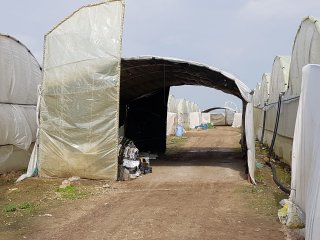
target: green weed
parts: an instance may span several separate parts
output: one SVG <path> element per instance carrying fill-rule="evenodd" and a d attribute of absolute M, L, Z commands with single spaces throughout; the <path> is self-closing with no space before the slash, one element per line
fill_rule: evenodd
<path fill-rule="evenodd" d="M 87 192 L 81 191 L 74 186 L 68 186 L 64 188 L 58 188 L 56 191 L 60 193 L 62 197 L 63 198 L 72 200 L 79 199 L 80 199 L 86 196 L 87 194 Z"/>
<path fill-rule="evenodd" d="M 16 204 L 12 203 L 13 204 L 10 204 L 6 206 L 5 205 L 4 211 L 7 212 L 14 212 L 18 209 L 17 208 Z"/>

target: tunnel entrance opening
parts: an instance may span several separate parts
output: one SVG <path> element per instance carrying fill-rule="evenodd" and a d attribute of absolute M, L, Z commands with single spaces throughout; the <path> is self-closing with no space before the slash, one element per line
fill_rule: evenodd
<path fill-rule="evenodd" d="M 122 59 L 121 66 L 120 108 L 119 121 L 119 127 L 123 127 L 125 137 L 133 140 L 138 148 L 142 151 L 149 151 L 163 154 L 166 150 L 166 133 L 167 105 L 170 87 L 172 86 L 191 85 L 203 86 L 216 89 L 235 96 L 242 100 L 244 113 L 245 112 L 246 102 L 242 97 L 239 89 L 236 84 L 233 76 L 218 69 L 213 68 L 200 64 L 176 59 L 153 57 L 141 57 L 135 58 Z M 241 140 L 242 149 L 246 151 L 244 128 L 243 128 Z"/>

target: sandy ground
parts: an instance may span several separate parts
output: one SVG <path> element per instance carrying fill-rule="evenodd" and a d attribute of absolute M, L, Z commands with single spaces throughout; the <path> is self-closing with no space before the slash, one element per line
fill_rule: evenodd
<path fill-rule="evenodd" d="M 206 131 L 195 131 L 187 133 L 188 139 L 178 148 L 169 149 L 168 153 L 157 160 L 153 161 L 153 173 L 131 181 L 114 183 L 112 189 L 108 193 L 90 197 L 86 199 L 74 200 L 46 210 L 46 215 L 37 215 L 28 218 L 12 227 L 20 229 L 16 233 L 12 231 L 6 235 L 8 239 L 111 239 L 117 240 L 134 239 L 221 239 L 225 240 L 238 239 L 278 239 L 286 239 L 281 231 L 281 227 L 275 216 L 260 214 L 256 207 L 247 203 L 247 192 L 242 190 L 251 188 L 244 175 L 245 163 L 242 159 L 239 144 L 240 132 L 229 127 L 221 127 Z"/>

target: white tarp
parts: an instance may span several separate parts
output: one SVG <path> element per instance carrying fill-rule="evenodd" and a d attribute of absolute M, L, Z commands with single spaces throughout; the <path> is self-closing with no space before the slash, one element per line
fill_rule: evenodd
<path fill-rule="evenodd" d="M 253 103 L 255 107 L 260 105 L 261 93 L 261 83 L 257 83 L 256 87 L 254 91 L 253 99 Z"/>
<path fill-rule="evenodd" d="M 24 150 L 28 150 L 31 144 L 31 143 L 35 141 L 37 128 L 36 121 L 36 106 L 27 106 L 7 104 L 0 104 L 0 118 L 1 122 L 0 127 L 0 145 L 13 145 L 19 148 Z"/>
<path fill-rule="evenodd" d="M 262 75 L 261 90 L 260 98 L 259 103 L 261 108 L 262 107 L 264 106 L 266 102 L 268 102 L 270 94 L 270 88 L 271 74 L 267 73 L 265 73 Z"/>
<path fill-rule="evenodd" d="M 199 112 L 190 112 L 189 115 L 189 127 L 193 129 L 197 126 L 199 126 L 201 123 L 202 118 L 201 117 L 201 113 Z"/>
<path fill-rule="evenodd" d="M 174 96 L 175 95 L 169 95 L 168 99 L 167 108 L 167 112 L 176 113 L 178 113 L 177 100 Z"/>
<path fill-rule="evenodd" d="M 247 151 L 248 166 L 249 170 L 249 174 L 253 183 L 255 184 L 255 170 L 256 166 L 255 151 L 255 139 L 254 128 L 253 107 L 253 93 L 244 83 L 232 76 L 231 76 L 235 81 L 236 84 L 239 89 L 242 96 L 247 102 L 245 116 L 245 131 L 246 135 Z"/>
<path fill-rule="evenodd" d="M 20 42 L 12 37 L 0 34 L 0 99 L 0 103 L 23 104 L 36 105 L 37 101 L 37 87 L 41 80 L 41 69 L 39 64 L 27 47 L 26 47 Z"/>
<path fill-rule="evenodd" d="M 242 126 L 242 113 L 235 113 L 234 115 L 234 119 L 232 125 L 233 128 L 241 128 Z"/>
<path fill-rule="evenodd" d="M 210 113 L 210 122 L 215 126 L 224 126 L 226 125 L 226 121 L 225 114 L 223 113 Z"/>
<path fill-rule="evenodd" d="M 289 78 L 289 83 L 288 96 L 295 97 L 300 95 L 301 85 L 302 67 L 308 64 L 320 64 L 320 24 L 319 19 L 312 17 L 308 17 L 303 19 L 296 35 L 293 47 L 291 59 Z"/>
<path fill-rule="evenodd" d="M 0 34 L 0 123 L 0 173 L 19 170 L 26 168 L 30 156 L 31 144 L 35 141 L 37 128 L 36 121 L 37 86 L 41 81 L 42 72 L 39 64 L 28 48 L 19 41 L 11 36 Z"/>
<path fill-rule="evenodd" d="M 201 123 L 211 123 L 210 114 L 211 113 L 201 113 Z"/>
<path fill-rule="evenodd" d="M 0 173 L 6 173 L 11 171 L 15 171 L 19 170 L 24 169 L 28 166 L 28 164 L 33 146 L 33 143 L 28 150 L 24 150 L 13 145 L 8 145 L 0 146 Z"/>
<path fill-rule="evenodd" d="M 187 100 L 183 99 L 177 99 L 177 109 L 178 113 L 188 113 L 188 111 Z"/>
<path fill-rule="evenodd" d="M 124 5 L 122 1 L 110 1 L 84 7 L 75 12 L 58 25 L 45 36 L 44 75 L 40 107 L 39 164 L 39 176 L 66 177 L 73 175 L 83 178 L 100 179 L 115 179 L 117 174 L 118 125 L 121 46 Z"/>
<path fill-rule="evenodd" d="M 287 89 L 288 85 L 289 75 L 290 61 L 290 57 L 286 56 L 276 56 L 272 67 L 272 71 L 270 81 L 269 93 L 270 91 L 269 99 L 269 103 L 274 103 L 278 102 L 279 96 L 280 93 L 284 93 Z"/>
<path fill-rule="evenodd" d="M 167 112 L 167 131 L 166 135 L 168 136 L 169 135 L 174 135 L 175 133 L 176 127 L 178 123 L 178 115 L 177 113 Z"/>
<path fill-rule="evenodd" d="M 306 240 L 315 240 L 319 239 L 320 233 L 320 148 L 320 141 L 319 137 L 320 133 L 320 112 L 314 110 L 318 107 L 320 100 L 319 90 L 320 88 L 320 65 L 306 65 L 302 71 L 302 85 L 300 98 L 294 135 L 292 158 L 292 178 L 290 199 L 305 213 L 306 219 Z"/>

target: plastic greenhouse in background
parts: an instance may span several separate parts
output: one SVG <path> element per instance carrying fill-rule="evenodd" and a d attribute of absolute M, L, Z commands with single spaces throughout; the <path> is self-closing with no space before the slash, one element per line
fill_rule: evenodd
<path fill-rule="evenodd" d="M 5 173 L 14 170 L 18 170 L 25 169 L 28 164 L 31 153 L 36 137 L 36 133 L 37 127 L 36 120 L 37 88 L 41 81 L 42 70 L 39 64 L 28 48 L 19 41 L 11 36 L 0 34 L 0 87 L 0 117 L 1 121 L 0 130 L 0 173 Z"/>

